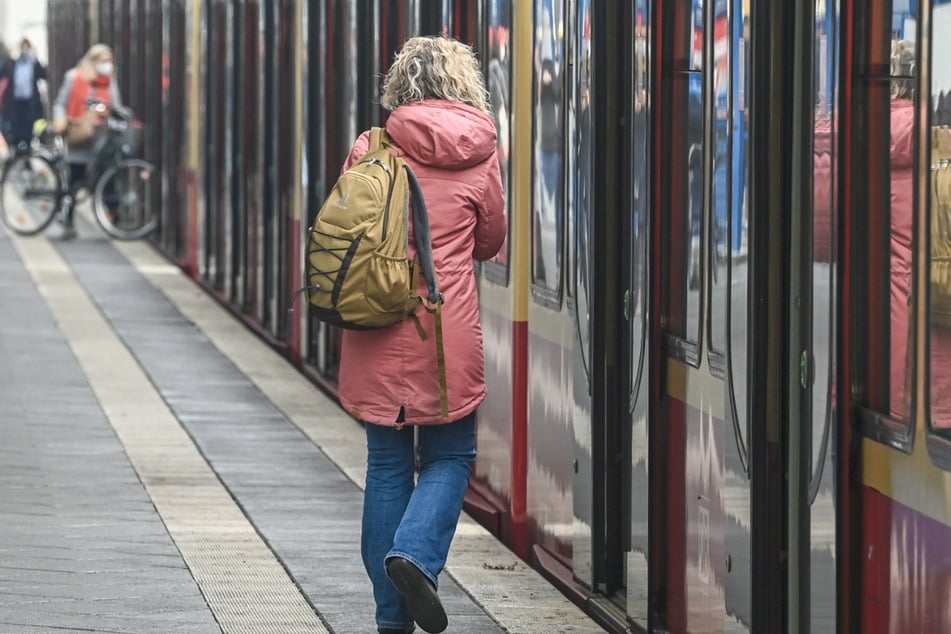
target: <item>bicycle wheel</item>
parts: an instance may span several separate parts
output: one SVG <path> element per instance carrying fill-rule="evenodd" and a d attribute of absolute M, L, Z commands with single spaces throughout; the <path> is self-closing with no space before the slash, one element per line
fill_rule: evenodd
<path fill-rule="evenodd" d="M 7 228 L 21 235 L 33 235 L 39 233 L 51 223 L 60 207 L 61 200 L 65 194 L 65 185 L 61 182 L 58 168 L 51 159 L 35 153 L 18 155 L 5 162 L 0 180 L 0 217 Z"/>
<path fill-rule="evenodd" d="M 149 206 L 154 192 L 160 185 L 153 165 L 145 161 L 136 159 L 125 159 L 106 170 L 96 182 L 93 195 L 93 205 L 97 220 L 108 235 L 121 240 L 133 240 L 145 237 L 157 227 L 157 220 Z"/>

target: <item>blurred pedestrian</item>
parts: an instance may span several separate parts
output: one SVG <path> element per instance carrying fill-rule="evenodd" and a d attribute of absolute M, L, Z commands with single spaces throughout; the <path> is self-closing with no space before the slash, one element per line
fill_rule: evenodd
<path fill-rule="evenodd" d="M 415 621 L 426 632 L 442 632 L 449 624 L 437 593 L 438 583 L 457 524 L 475 455 L 475 410 L 486 396 L 483 344 L 473 258 L 484 261 L 497 255 L 507 231 L 495 128 L 489 109 L 488 96 L 478 61 L 470 47 L 445 37 L 413 37 L 404 44 L 383 81 L 381 104 L 390 113 L 385 129 L 418 178 L 429 212 L 433 258 L 445 304 L 442 308 L 448 412 L 443 415 L 433 315 L 418 309 L 419 326 L 428 334 L 423 339 L 413 318 L 380 330 L 344 330 L 338 390 L 343 407 L 366 423 L 368 462 L 362 526 L 361 553 L 373 586 L 378 631 L 384 634 L 412 633 Z M 368 151 L 369 130 L 357 138 L 344 170 Z M 415 484 L 414 427 L 419 434 L 419 476 Z"/>
<path fill-rule="evenodd" d="M 33 135 L 33 126 L 35 121 L 44 117 L 44 106 L 38 84 L 42 80 L 46 80 L 46 69 L 35 57 L 30 40 L 24 37 L 21 43 L 19 56 L 11 63 L 6 64 L 3 77 L 7 77 L 7 85 L 4 96 L 3 107 L 6 138 L 11 146 L 29 143 Z"/>
<path fill-rule="evenodd" d="M 53 105 L 53 132 L 59 134 L 66 133 L 68 143 L 67 160 L 69 164 L 71 182 L 80 182 L 85 176 L 87 167 L 95 158 L 94 140 L 98 137 L 97 130 L 103 129 L 111 109 L 121 107 L 122 102 L 118 84 L 114 79 L 114 60 L 112 48 L 100 43 L 92 46 L 73 69 L 68 70 Z M 75 236 L 73 225 L 73 210 L 71 206 L 65 212 L 63 238 Z"/>

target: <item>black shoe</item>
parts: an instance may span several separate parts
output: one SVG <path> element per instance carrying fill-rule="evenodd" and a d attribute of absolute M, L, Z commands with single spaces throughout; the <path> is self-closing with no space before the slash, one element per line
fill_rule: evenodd
<path fill-rule="evenodd" d="M 407 629 L 391 628 L 381 627 L 377 629 L 379 634 L 412 634 L 415 628 L 411 627 Z"/>
<path fill-rule="evenodd" d="M 386 561 L 387 572 L 395 587 L 404 595 L 416 623 L 425 631 L 431 633 L 441 633 L 449 626 L 447 616 L 435 589 L 430 581 L 419 568 L 403 557 L 395 556 Z"/>

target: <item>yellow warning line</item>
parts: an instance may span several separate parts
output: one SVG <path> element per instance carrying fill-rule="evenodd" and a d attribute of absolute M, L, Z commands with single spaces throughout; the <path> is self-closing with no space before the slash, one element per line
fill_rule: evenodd
<path fill-rule="evenodd" d="M 10 238 L 84 372 L 102 408 L 220 626 L 224 632 L 327 633 L 327 629 L 274 555 L 246 518 L 155 389 L 147 375 L 98 310 L 61 257 L 46 239 Z"/>

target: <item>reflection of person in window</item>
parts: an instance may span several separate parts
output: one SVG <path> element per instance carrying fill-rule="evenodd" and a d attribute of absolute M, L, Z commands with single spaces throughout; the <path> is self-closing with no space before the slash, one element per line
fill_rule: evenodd
<path fill-rule="evenodd" d="M 577 246 L 579 273 L 579 278 L 585 297 L 588 297 L 589 283 L 589 238 L 592 200 L 591 189 L 591 181 L 593 177 L 592 154 L 592 138 L 594 133 L 590 109 L 590 89 L 587 78 L 581 78 L 577 131 L 577 144 L 575 150 L 577 159 L 578 173 L 575 209 L 577 214 Z"/>
<path fill-rule="evenodd" d="M 542 60 L 539 97 L 540 107 L 541 148 L 543 155 L 543 173 L 546 189 L 551 193 L 557 189 L 558 168 L 558 161 L 561 149 L 561 119 L 560 115 L 562 91 L 560 78 L 557 74 L 554 61 L 550 59 Z"/>
<path fill-rule="evenodd" d="M 701 75 L 694 73 L 689 76 L 688 97 L 687 143 L 688 167 L 690 235 L 689 252 L 689 277 L 688 286 L 692 291 L 700 288 L 700 235 L 702 223 L 703 167 L 703 120 Z"/>
<path fill-rule="evenodd" d="M 540 163 L 542 188 L 541 215 L 546 224 L 555 224 L 556 233 L 556 245 L 547 249 L 542 244 L 542 252 L 546 255 L 554 255 L 558 258 L 558 246 L 561 242 L 561 223 L 557 217 L 558 207 L 558 193 L 561 189 L 560 175 L 561 177 L 561 103 L 562 95 L 561 78 L 558 74 L 555 62 L 551 58 L 542 59 L 541 65 L 539 95 Z"/>
<path fill-rule="evenodd" d="M 833 242 L 832 209 L 832 196 L 833 174 L 832 152 L 834 140 L 833 122 L 831 117 L 823 117 L 817 113 L 814 131 L 814 185 L 813 208 L 814 217 L 813 238 L 813 261 L 818 262 L 831 262 L 834 246 Z"/>
<path fill-rule="evenodd" d="M 498 151 L 503 183 L 507 183 L 507 174 L 509 151 L 509 86 L 507 44 L 508 29 L 502 26 L 490 30 L 490 53 L 488 67 L 488 88 L 490 96 L 492 113 L 498 132 Z"/>
<path fill-rule="evenodd" d="M 931 419 L 935 427 L 951 429 L 951 165 L 951 131 L 945 126 L 937 126 L 932 129 L 931 169 L 932 185 L 931 212 L 931 259 L 930 334 L 929 338 L 930 356 L 930 401 Z"/>
<path fill-rule="evenodd" d="M 909 412 L 910 400 L 908 390 L 911 382 L 909 356 L 914 350 L 908 350 L 911 288 L 912 276 L 913 194 L 914 131 L 915 109 L 913 94 L 914 80 L 905 78 L 913 72 L 914 53 L 913 44 L 905 42 L 894 42 L 892 52 L 892 74 L 900 77 L 892 80 L 892 98 L 890 110 L 890 178 L 891 192 L 890 221 L 890 300 L 891 312 L 890 327 L 890 414 L 899 419 L 907 419 Z"/>
<path fill-rule="evenodd" d="M 498 26 L 489 29 L 489 37 L 488 88 L 491 105 L 491 113 L 497 129 L 497 152 L 503 186 L 508 190 L 508 174 L 510 146 L 509 115 L 509 66 L 507 42 L 508 38 L 508 27 Z M 494 260 L 506 266 L 508 259 L 508 247 L 504 244 Z M 506 192 L 506 202 L 508 197 Z"/>

